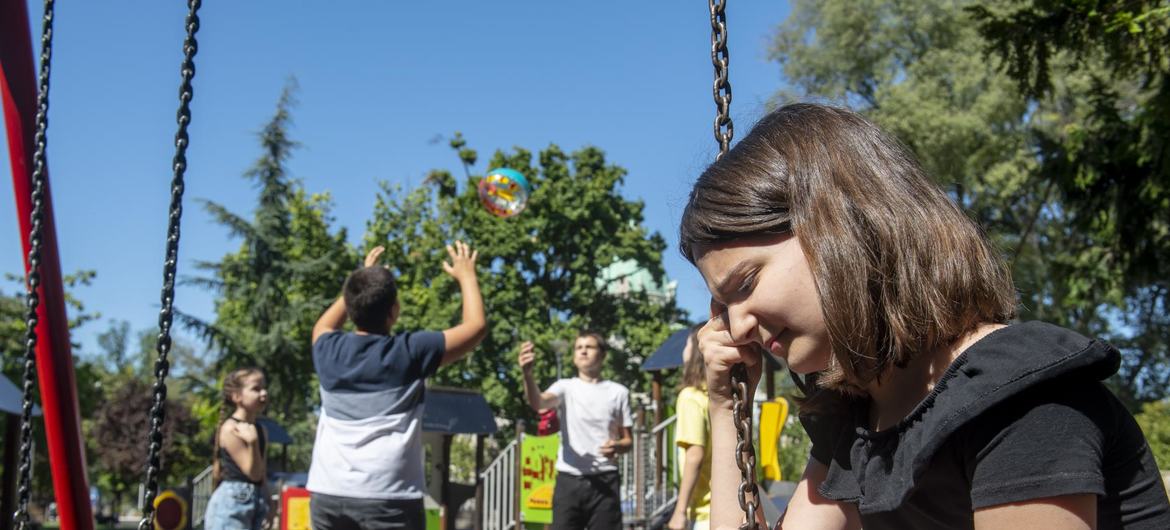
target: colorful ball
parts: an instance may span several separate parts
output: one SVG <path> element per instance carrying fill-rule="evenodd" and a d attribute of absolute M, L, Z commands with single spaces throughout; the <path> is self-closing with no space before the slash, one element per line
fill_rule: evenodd
<path fill-rule="evenodd" d="M 490 171 L 478 184 L 478 192 L 481 202 L 490 213 L 504 218 L 515 216 L 523 211 L 532 192 L 532 188 L 527 179 L 518 171 L 508 168 L 498 168 Z"/>

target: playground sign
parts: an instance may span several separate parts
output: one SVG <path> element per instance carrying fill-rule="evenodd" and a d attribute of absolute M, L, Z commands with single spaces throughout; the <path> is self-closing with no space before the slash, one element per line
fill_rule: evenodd
<path fill-rule="evenodd" d="M 552 523 L 552 501 L 556 475 L 555 465 L 560 441 L 559 433 L 547 436 L 523 436 L 521 446 L 521 471 L 520 482 L 521 520 L 527 523 Z"/>

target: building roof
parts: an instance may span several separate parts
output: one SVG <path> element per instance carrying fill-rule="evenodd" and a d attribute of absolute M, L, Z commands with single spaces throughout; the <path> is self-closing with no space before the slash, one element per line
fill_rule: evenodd
<path fill-rule="evenodd" d="M 657 349 L 645 360 L 641 366 L 641 370 L 646 371 L 650 371 L 674 368 L 681 366 L 683 363 L 683 353 L 689 336 L 690 328 L 684 328 L 671 334 L 661 346 Z"/>
<path fill-rule="evenodd" d="M 482 394 L 475 391 L 442 387 L 428 387 L 426 391 L 423 424 L 423 432 L 433 432 L 445 434 L 490 434 L 498 431 L 493 413 Z"/>
<path fill-rule="evenodd" d="M 660 284 L 647 269 L 640 267 L 636 260 L 618 260 L 601 270 L 595 282 L 598 287 L 604 287 L 609 294 L 618 296 L 634 292 L 645 292 L 652 298 L 665 301 L 674 299 L 678 281 L 670 281 L 664 277 L 665 284 Z"/>
<path fill-rule="evenodd" d="M 285 428 L 272 419 L 265 417 L 261 417 L 257 419 L 257 423 L 264 426 L 269 442 L 285 445 L 293 444 L 293 440 Z"/>
<path fill-rule="evenodd" d="M 19 387 L 18 387 L 4 376 L 0 374 L 0 411 L 11 414 L 18 415 L 22 414 L 23 404 L 23 394 Z M 41 410 L 39 406 L 33 405 L 32 416 L 41 416 Z"/>

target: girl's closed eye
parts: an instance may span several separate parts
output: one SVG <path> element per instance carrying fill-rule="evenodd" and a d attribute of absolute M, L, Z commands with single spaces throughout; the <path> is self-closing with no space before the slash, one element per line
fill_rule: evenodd
<path fill-rule="evenodd" d="M 740 285 L 737 289 L 737 294 L 745 295 L 750 293 L 754 287 L 755 280 L 757 275 L 756 272 L 752 272 L 745 277 Z"/>

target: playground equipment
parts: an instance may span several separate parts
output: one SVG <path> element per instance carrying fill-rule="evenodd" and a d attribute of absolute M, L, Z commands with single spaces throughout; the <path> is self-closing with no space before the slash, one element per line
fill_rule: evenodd
<path fill-rule="evenodd" d="M 759 437 L 760 457 L 764 480 L 777 481 L 783 480 L 779 460 L 780 437 L 788 417 L 789 407 L 788 401 L 782 397 L 778 397 L 760 404 Z"/>

